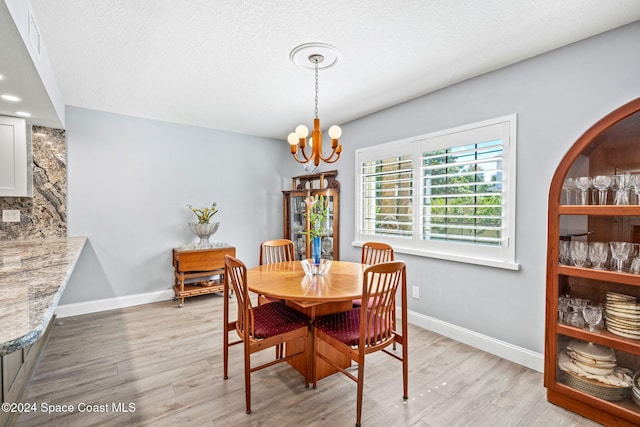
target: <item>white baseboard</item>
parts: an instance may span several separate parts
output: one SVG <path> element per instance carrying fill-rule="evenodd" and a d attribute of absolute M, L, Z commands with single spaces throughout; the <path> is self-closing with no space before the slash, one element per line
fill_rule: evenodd
<path fill-rule="evenodd" d="M 149 293 L 110 298 L 85 302 L 59 305 L 55 311 L 58 318 L 62 318 L 67 317 L 91 313 L 132 306 L 170 300 L 174 297 L 174 290 L 168 289 L 166 290 L 153 292 Z"/>
<path fill-rule="evenodd" d="M 508 343 L 416 312 L 409 311 L 408 316 L 409 323 L 423 328 L 471 346 L 540 372 L 544 371 L 544 355 Z M 169 300 L 173 298 L 174 294 L 173 290 L 168 289 L 161 291 L 85 302 L 59 305 L 56 310 L 57 317 L 61 318 L 150 303 Z"/>
<path fill-rule="evenodd" d="M 543 355 L 482 334 L 415 312 L 409 311 L 408 316 L 409 323 L 423 328 L 471 346 L 539 372 L 544 372 L 544 357 Z"/>

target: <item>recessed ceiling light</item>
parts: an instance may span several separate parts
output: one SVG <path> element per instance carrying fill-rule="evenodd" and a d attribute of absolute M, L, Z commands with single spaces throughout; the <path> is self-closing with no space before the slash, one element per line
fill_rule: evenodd
<path fill-rule="evenodd" d="M 0 81 L 5 79 L 6 77 L 2 74 L 0 74 Z"/>
<path fill-rule="evenodd" d="M 16 96 L 8 94 L 2 94 L 0 97 L 1 98 L 7 101 L 16 102 L 18 102 L 22 100 L 22 99 Z"/>
<path fill-rule="evenodd" d="M 27 112 L 20 111 L 16 111 L 15 114 L 22 117 L 31 117 L 31 114 Z"/>

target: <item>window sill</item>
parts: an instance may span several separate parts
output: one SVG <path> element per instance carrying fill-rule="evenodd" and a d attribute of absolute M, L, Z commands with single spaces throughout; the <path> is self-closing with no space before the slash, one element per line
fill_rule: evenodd
<path fill-rule="evenodd" d="M 431 252 L 393 245 L 394 252 L 429 258 L 440 259 L 444 260 L 464 263 L 504 269 L 516 271 L 520 271 L 520 264 L 513 262 L 465 256 L 456 255 L 444 253 Z M 364 242 L 352 242 L 352 246 L 361 247 Z"/>

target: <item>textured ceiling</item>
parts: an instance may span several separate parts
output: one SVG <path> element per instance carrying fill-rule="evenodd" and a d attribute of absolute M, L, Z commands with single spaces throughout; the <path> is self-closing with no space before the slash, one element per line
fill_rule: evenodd
<path fill-rule="evenodd" d="M 30 0 L 66 105 L 282 139 L 299 123 L 312 125 L 314 89 L 313 71 L 300 68 L 289 62 L 289 52 L 298 45 L 310 42 L 326 42 L 340 49 L 343 58 L 336 66 L 320 72 L 319 114 L 323 130 L 452 84 L 476 76 L 640 19 L 640 1 L 636 0 L 480 0 L 358 0 L 290 1 L 134 0 L 86 1 L 72 0 Z"/>

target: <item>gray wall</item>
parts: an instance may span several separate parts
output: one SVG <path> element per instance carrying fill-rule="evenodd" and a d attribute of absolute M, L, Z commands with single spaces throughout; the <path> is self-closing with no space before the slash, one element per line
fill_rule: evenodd
<path fill-rule="evenodd" d="M 640 36 L 640 22 L 634 24 L 479 77 L 343 125 L 343 155 L 339 162 L 323 169 L 338 169 L 341 186 L 341 260 L 359 260 L 360 248 L 352 246 L 354 223 L 354 149 L 510 114 L 518 113 L 518 148 L 516 260 L 522 265 L 519 272 L 399 254 L 408 264 L 409 286 L 420 286 L 420 300 L 409 299 L 411 310 L 542 354 L 544 338 L 547 195 L 552 174 L 568 148 L 596 120 L 640 94 L 640 57 L 635 54 Z M 281 234 L 281 190 L 289 186 L 289 177 L 304 172 L 291 158 L 284 142 L 77 109 L 67 108 L 67 128 L 69 183 L 69 235 L 88 235 L 89 242 L 62 300 L 66 303 L 169 289 L 171 282 L 170 248 L 181 242 L 194 241 L 186 226 L 190 213 L 184 205 L 218 201 L 222 225 L 212 240 L 232 242 L 248 265 L 256 265 L 258 242 Z"/>
<path fill-rule="evenodd" d="M 544 349 L 545 277 L 548 191 L 552 175 L 567 150 L 588 127 L 612 110 L 640 95 L 640 55 L 636 54 L 640 31 L 640 22 L 479 77 L 352 122 L 343 127 L 344 154 L 337 164 L 342 185 L 341 252 L 342 259 L 358 259 L 360 248 L 352 247 L 354 223 L 354 150 L 360 148 L 514 113 L 518 114 L 516 260 L 522 266 L 519 272 L 399 254 L 398 257 L 407 261 L 409 286 L 420 286 L 420 300 L 410 299 L 410 310 L 540 353 Z"/>
<path fill-rule="evenodd" d="M 89 240 L 61 301 L 64 304 L 152 292 L 170 289 L 173 283 L 171 248 L 198 240 L 186 226 L 196 218 L 186 205 L 205 206 L 213 201 L 217 202 L 219 211 L 214 218 L 222 224 L 216 234 L 211 237 L 211 242 L 226 242 L 236 247 L 238 256 L 249 266 L 257 265 L 259 242 L 282 236 L 282 189 L 290 185 L 290 180 L 283 178 L 303 171 L 290 164 L 288 143 L 280 141 L 176 124 L 140 119 L 67 106 L 66 114 L 68 157 L 68 235 L 87 235 Z"/>

